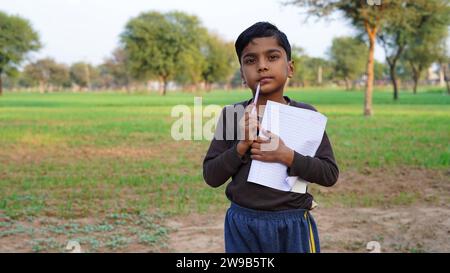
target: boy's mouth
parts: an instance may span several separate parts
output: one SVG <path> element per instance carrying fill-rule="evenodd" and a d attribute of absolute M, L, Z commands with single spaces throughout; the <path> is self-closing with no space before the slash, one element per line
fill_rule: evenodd
<path fill-rule="evenodd" d="M 273 79 L 273 77 L 263 77 L 259 79 L 259 81 L 261 84 L 262 85 L 267 83 Z"/>

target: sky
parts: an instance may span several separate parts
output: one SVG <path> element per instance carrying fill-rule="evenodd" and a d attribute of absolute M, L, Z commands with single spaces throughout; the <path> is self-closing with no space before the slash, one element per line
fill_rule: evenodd
<path fill-rule="evenodd" d="M 0 10 L 9 14 L 18 15 L 29 20 L 35 30 L 39 33 L 43 48 L 38 52 L 31 55 L 31 60 L 47 57 L 51 57 L 60 62 L 68 64 L 79 61 L 89 62 L 96 65 L 104 61 L 120 43 L 119 35 L 123 31 L 127 21 L 143 12 L 150 11 L 170 12 L 174 10 L 181 11 L 198 16 L 204 26 L 224 39 L 230 41 L 234 41 L 242 31 L 257 21 L 267 21 L 274 24 L 287 35 L 292 45 L 303 47 L 307 54 L 316 57 L 325 57 L 334 37 L 354 35 L 356 30 L 343 18 L 336 15 L 333 20 L 311 18 L 306 22 L 306 13 L 297 7 L 283 5 L 284 0 L 159 0 L 0 0 Z M 378 46 L 374 56 L 379 60 L 383 60 L 384 56 L 382 49 Z"/>

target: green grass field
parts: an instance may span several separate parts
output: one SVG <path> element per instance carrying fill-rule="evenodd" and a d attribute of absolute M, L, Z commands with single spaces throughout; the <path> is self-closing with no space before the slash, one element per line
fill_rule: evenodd
<path fill-rule="evenodd" d="M 209 141 L 173 141 L 170 135 L 171 126 L 175 118 L 170 117 L 171 108 L 178 104 L 193 105 L 193 94 L 171 93 L 165 97 L 151 94 L 129 95 L 113 93 L 86 93 L 82 94 L 56 93 L 43 95 L 22 93 L 16 94 L 7 94 L 0 98 L 0 180 L 0 210 L 13 217 L 45 214 L 69 217 L 107 212 L 128 211 L 137 212 L 156 209 L 171 213 L 181 213 L 189 211 L 204 211 L 216 205 L 224 204 L 223 191 L 208 188 L 202 180 L 202 160 Z M 450 96 L 443 95 L 442 91 L 416 94 L 401 93 L 399 102 L 393 102 L 389 92 L 374 92 L 374 116 L 370 118 L 362 117 L 363 92 L 310 90 L 306 91 L 291 91 L 287 93 L 291 98 L 312 104 L 329 118 L 327 130 L 335 150 L 335 154 L 341 170 L 385 167 L 410 166 L 438 169 L 448 168 L 450 155 Z M 202 93 L 204 106 L 208 104 L 224 105 L 247 99 L 250 94 L 246 91 Z"/>
<path fill-rule="evenodd" d="M 176 119 L 170 116 L 172 107 L 179 104 L 194 105 L 194 96 L 203 96 L 203 106 L 210 104 L 226 105 L 250 98 L 250 92 L 241 90 L 193 94 L 181 93 L 170 93 L 165 97 L 154 94 L 84 93 L 53 93 L 49 94 L 19 93 L 7 93 L 0 97 L 0 214 L 15 219 L 50 217 L 61 219 L 73 219 L 85 217 L 103 218 L 112 215 L 146 215 L 150 213 L 161 213 L 168 216 L 197 212 L 202 213 L 225 207 L 228 202 L 224 195 L 224 187 L 212 189 L 205 184 L 202 177 L 202 160 L 208 146 L 209 141 L 174 141 L 170 135 L 171 125 Z M 443 90 L 431 90 L 414 95 L 401 91 L 399 101 L 393 102 L 391 92 L 378 91 L 374 93 L 374 116 L 369 118 L 362 116 L 363 93 L 359 91 L 317 90 L 288 91 L 287 95 L 296 100 L 311 104 L 328 117 L 327 132 L 331 140 L 341 172 L 403 168 L 423 168 L 429 170 L 448 170 L 450 158 L 450 96 L 443 94 Z M 350 194 L 331 197 L 319 191 L 319 195 L 344 206 L 361 205 L 371 206 L 377 203 L 379 196 Z M 401 191 L 392 202 L 410 204 L 415 196 Z M 120 245 L 120 240 L 114 237 L 113 241 Z"/>

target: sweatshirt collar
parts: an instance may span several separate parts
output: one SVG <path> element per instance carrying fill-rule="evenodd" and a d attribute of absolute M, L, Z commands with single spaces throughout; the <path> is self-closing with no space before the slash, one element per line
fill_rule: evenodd
<path fill-rule="evenodd" d="M 288 103 L 288 105 L 293 106 L 291 105 L 295 104 L 295 102 L 291 100 L 288 96 L 283 96 L 284 98 Z M 252 98 L 247 101 L 245 106 L 247 106 L 251 103 L 252 103 L 253 98 Z"/>

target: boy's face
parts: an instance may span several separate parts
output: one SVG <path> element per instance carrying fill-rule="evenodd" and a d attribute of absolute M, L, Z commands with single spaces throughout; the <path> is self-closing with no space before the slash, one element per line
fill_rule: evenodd
<path fill-rule="evenodd" d="M 246 83 L 252 90 L 255 90 L 259 81 L 261 84 L 260 93 L 266 95 L 277 92 L 282 91 L 286 82 L 287 78 L 293 76 L 293 66 L 292 61 L 288 61 L 285 50 L 280 46 L 275 37 L 263 37 L 254 39 L 243 49 L 241 57 L 241 73 L 242 77 Z"/>

